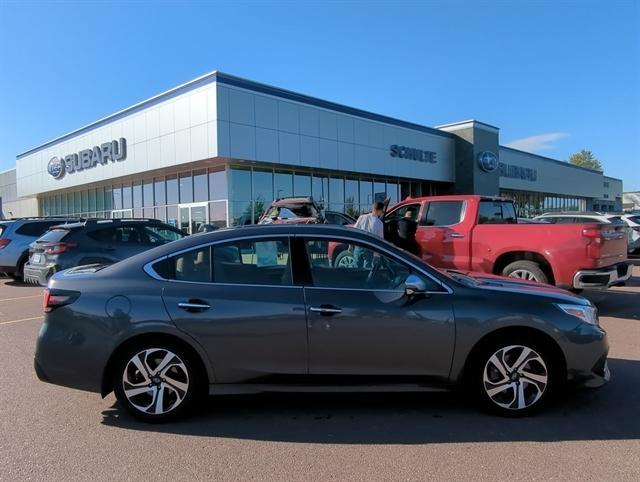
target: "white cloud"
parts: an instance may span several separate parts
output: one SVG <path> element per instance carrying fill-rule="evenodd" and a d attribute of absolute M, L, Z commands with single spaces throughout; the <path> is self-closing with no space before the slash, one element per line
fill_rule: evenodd
<path fill-rule="evenodd" d="M 511 141 L 505 144 L 508 147 L 534 153 L 536 152 L 554 149 L 557 142 L 570 136 L 568 133 L 560 132 L 553 132 L 549 133 L 545 133 Z"/>

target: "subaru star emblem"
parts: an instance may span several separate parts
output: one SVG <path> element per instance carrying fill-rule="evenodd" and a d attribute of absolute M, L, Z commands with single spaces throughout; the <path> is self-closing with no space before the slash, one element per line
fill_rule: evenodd
<path fill-rule="evenodd" d="M 478 154 L 478 164 L 480 168 L 484 171 L 489 173 L 495 171 L 498 166 L 498 161 L 497 156 L 492 152 L 488 151 L 484 151 Z"/>
<path fill-rule="evenodd" d="M 53 157 L 49 162 L 47 168 L 48 173 L 54 178 L 57 179 L 61 178 L 65 172 L 65 168 L 63 160 L 57 157 Z"/>

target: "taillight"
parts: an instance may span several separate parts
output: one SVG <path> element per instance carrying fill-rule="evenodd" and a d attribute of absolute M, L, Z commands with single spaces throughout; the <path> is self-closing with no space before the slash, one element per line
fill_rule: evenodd
<path fill-rule="evenodd" d="M 2 238 L 1 240 L 0 238 L 0 249 L 2 249 L 6 247 L 11 241 L 11 240 L 6 238 Z"/>
<path fill-rule="evenodd" d="M 591 227 L 589 228 L 584 228 L 582 231 L 582 235 L 586 237 L 591 238 L 597 243 L 601 243 L 602 241 L 602 232 L 600 228 Z"/>
<path fill-rule="evenodd" d="M 46 254 L 55 255 L 63 253 L 71 249 L 78 247 L 78 243 L 66 243 L 62 242 L 58 243 L 44 244 L 43 249 Z"/>
<path fill-rule="evenodd" d="M 43 303 L 43 308 L 44 312 L 48 313 L 52 311 L 56 308 L 62 306 L 67 305 L 73 302 L 81 295 L 77 292 L 72 291 L 68 291 L 54 290 L 53 292 L 48 288 L 44 290 Z"/>

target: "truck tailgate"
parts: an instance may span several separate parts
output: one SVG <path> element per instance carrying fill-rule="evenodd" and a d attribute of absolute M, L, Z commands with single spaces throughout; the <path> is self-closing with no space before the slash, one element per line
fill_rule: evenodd
<path fill-rule="evenodd" d="M 626 225 L 610 224 L 592 224 L 584 226 L 583 234 L 592 239 L 587 248 L 587 253 L 590 258 L 597 260 L 597 266 L 601 267 L 608 266 L 626 259 L 627 255 L 627 242 Z"/>

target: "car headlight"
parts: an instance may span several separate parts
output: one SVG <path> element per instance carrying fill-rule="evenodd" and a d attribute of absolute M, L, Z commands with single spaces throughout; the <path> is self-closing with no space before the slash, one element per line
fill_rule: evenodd
<path fill-rule="evenodd" d="M 597 308 L 592 306 L 588 306 L 569 304 L 555 304 L 559 309 L 570 315 L 578 318 L 587 323 L 594 325 L 598 325 L 598 319 Z"/>

